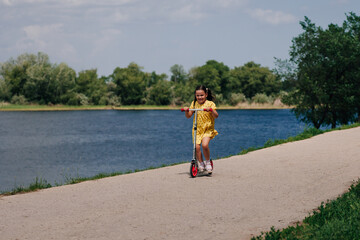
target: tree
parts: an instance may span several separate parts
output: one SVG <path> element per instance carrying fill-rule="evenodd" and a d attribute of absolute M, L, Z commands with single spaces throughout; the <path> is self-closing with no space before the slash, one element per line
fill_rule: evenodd
<path fill-rule="evenodd" d="M 25 97 L 31 102 L 37 102 L 41 104 L 46 104 L 53 101 L 52 100 L 54 88 L 53 90 L 53 84 L 51 84 L 51 74 L 52 68 L 50 63 L 48 59 L 42 58 L 44 59 L 29 67 L 26 71 L 26 80 L 23 86 L 23 92 Z"/>
<path fill-rule="evenodd" d="M 146 76 L 144 72 L 142 72 L 141 67 L 134 63 L 130 63 L 127 68 L 121 68 L 117 67 L 114 71 L 112 75 L 112 81 L 117 85 L 116 89 L 116 93 L 121 99 L 121 103 L 127 105 L 132 105 L 132 104 L 136 105 L 140 104 L 144 102 L 143 100 L 145 96 L 145 80 Z"/>
<path fill-rule="evenodd" d="M 230 69 L 228 66 L 221 62 L 217 62 L 216 60 L 210 60 L 206 62 L 207 67 L 208 66 L 212 66 L 211 67 L 217 70 L 220 81 L 219 86 L 220 84 L 220 91 L 223 96 L 227 99 L 229 98 L 231 93 L 229 89 L 228 90 L 229 74 Z"/>
<path fill-rule="evenodd" d="M 2 64 L 0 70 L 1 81 L 0 84 L 0 97 L 9 102 L 14 96 L 22 97 L 27 101 L 43 104 L 54 103 L 65 103 L 63 100 L 63 95 L 67 93 L 70 89 L 74 87 L 75 71 L 68 67 L 66 64 L 62 63 L 59 65 L 53 65 L 50 63 L 48 55 L 40 52 L 36 55 L 32 54 L 21 54 L 16 60 L 12 59 Z"/>
<path fill-rule="evenodd" d="M 165 80 L 160 80 L 148 90 L 148 99 L 147 104 L 154 105 L 169 105 L 171 102 L 172 93 L 171 90 L 171 83 Z"/>
<path fill-rule="evenodd" d="M 53 92 L 53 98 L 52 102 L 56 104 L 59 103 L 65 104 L 67 103 L 69 99 L 69 95 L 71 91 L 75 86 L 76 72 L 66 64 L 62 63 L 58 65 L 54 65 L 53 68 L 51 76 L 52 81 L 50 82 L 54 85 L 52 86 Z"/>
<path fill-rule="evenodd" d="M 46 55 L 42 53 L 38 53 L 38 55 L 30 54 L 23 54 L 18 56 L 16 60 L 11 58 L 6 62 L 1 64 L 0 74 L 2 77 L 6 85 L 10 90 L 11 96 L 18 95 L 24 95 L 23 88 L 28 78 L 27 73 L 27 69 L 37 64 L 37 59 L 44 59 Z"/>
<path fill-rule="evenodd" d="M 204 85 L 209 88 L 210 88 L 213 93 L 218 94 L 216 93 L 221 93 L 221 88 L 220 84 L 221 80 L 219 74 L 219 73 L 213 66 L 207 65 L 203 65 L 203 66 L 195 68 L 194 71 L 195 74 L 193 76 L 192 81 L 194 85 Z"/>
<path fill-rule="evenodd" d="M 306 16 L 304 21 L 300 23 L 305 32 L 293 39 L 290 54 L 290 61 L 297 65 L 297 89 L 288 95 L 288 102 L 296 106 L 294 110 L 297 117 L 304 122 L 311 123 L 317 128 L 329 125 L 333 128 L 338 124 L 346 124 L 350 121 L 354 121 L 356 111 L 355 102 L 359 92 L 358 88 L 354 89 L 359 83 L 359 79 L 360 67 L 359 63 L 360 55 L 360 42 L 348 28 L 348 23 L 345 21 L 342 27 L 337 25 L 331 24 L 325 30 L 320 27 L 316 27 Z"/>
<path fill-rule="evenodd" d="M 274 74 L 276 74 L 281 81 L 281 90 L 288 92 L 295 90 L 297 87 L 296 74 L 296 65 L 288 60 L 283 60 L 276 58 L 275 59 L 275 65 Z"/>
<path fill-rule="evenodd" d="M 351 12 L 347 15 L 347 21 L 343 23 L 345 24 L 343 26 L 356 41 L 357 45 L 358 44 L 360 43 L 360 16 L 357 16 L 355 13 Z M 354 95 L 352 106 L 353 104 L 353 107 L 357 113 L 357 121 L 360 122 L 360 71 L 354 71 L 354 75 L 353 88 L 353 97 Z M 353 58 L 353 64 L 358 67 L 360 64 L 360 59 L 358 55 Z M 359 52 L 354 53 L 359 54 Z"/>
<path fill-rule="evenodd" d="M 10 100 L 12 96 L 10 87 L 7 85 L 4 79 L 0 78 L 0 101 L 10 101 Z"/>
<path fill-rule="evenodd" d="M 268 95 L 279 92 L 281 84 L 279 78 L 272 72 L 266 67 L 261 67 L 261 65 L 253 62 L 247 62 L 244 66 L 236 67 L 230 71 L 230 77 L 229 81 L 228 86 L 232 93 L 243 93 L 248 98 L 253 98 L 256 94 L 261 93 Z"/>
<path fill-rule="evenodd" d="M 187 80 L 187 74 L 184 69 L 182 65 L 174 64 L 170 69 L 170 70 L 172 74 L 170 80 L 175 83 L 178 83 L 185 84 L 185 83 Z"/>
<path fill-rule="evenodd" d="M 104 78 L 98 78 L 97 71 L 97 69 L 90 69 L 92 70 L 87 70 L 79 72 L 79 75 L 76 80 L 76 85 L 75 91 L 82 94 L 88 98 L 90 104 L 94 104 L 97 105 L 102 97 L 106 95 L 107 88 L 106 83 Z"/>

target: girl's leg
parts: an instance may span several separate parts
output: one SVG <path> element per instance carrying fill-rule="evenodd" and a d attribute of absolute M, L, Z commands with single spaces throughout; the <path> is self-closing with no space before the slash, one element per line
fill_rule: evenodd
<path fill-rule="evenodd" d="M 201 150 L 201 145 L 200 144 L 196 144 L 196 155 L 197 159 L 199 162 L 203 162 L 203 160 Z"/>
<path fill-rule="evenodd" d="M 201 149 L 201 145 L 200 144 L 196 144 L 196 156 L 199 163 L 198 166 L 198 168 L 200 172 L 204 171 L 205 165 L 203 161 Z"/>
<path fill-rule="evenodd" d="M 202 146 L 203 152 L 205 159 L 206 160 L 210 160 L 210 151 L 209 147 L 210 137 L 204 137 L 202 140 Z"/>
<path fill-rule="evenodd" d="M 209 137 L 205 137 L 205 139 L 204 137 L 202 141 L 202 145 L 204 156 L 206 161 L 205 162 L 205 168 L 208 173 L 211 173 L 212 171 L 212 167 L 210 161 L 210 152 L 209 145 L 210 139 Z"/>

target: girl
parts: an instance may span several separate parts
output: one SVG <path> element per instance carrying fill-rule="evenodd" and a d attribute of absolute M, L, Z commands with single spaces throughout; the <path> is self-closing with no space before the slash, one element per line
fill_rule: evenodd
<path fill-rule="evenodd" d="M 189 118 L 193 115 L 194 111 L 189 111 L 189 109 L 204 109 L 204 111 L 198 112 L 196 142 L 196 156 L 199 162 L 198 167 L 199 172 L 204 171 L 204 167 L 210 174 L 212 172 L 212 168 L 210 162 L 210 153 L 209 144 L 210 140 L 214 138 L 218 133 L 214 128 L 215 120 L 218 116 L 215 103 L 213 102 L 214 98 L 211 93 L 209 89 L 202 85 L 195 88 L 195 96 L 194 100 L 191 104 L 190 108 L 184 108 L 186 117 Z M 204 163 L 201 151 L 201 144 L 206 163 Z M 194 135 L 194 126 L 192 132 Z"/>

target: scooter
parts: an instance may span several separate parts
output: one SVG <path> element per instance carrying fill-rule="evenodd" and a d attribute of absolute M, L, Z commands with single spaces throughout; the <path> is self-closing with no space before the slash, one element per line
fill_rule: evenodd
<path fill-rule="evenodd" d="M 194 111 L 195 113 L 195 117 L 194 115 L 195 120 L 194 125 L 193 148 L 193 157 L 191 161 L 190 170 L 190 174 L 192 178 L 195 178 L 199 172 L 198 169 L 198 161 L 196 157 L 196 142 L 197 124 L 197 112 L 200 111 L 204 111 L 207 109 L 188 109 L 188 111 Z M 203 173 L 206 173 L 211 176 L 212 172 L 208 172 L 205 170 L 204 169 Z M 213 162 L 210 158 L 210 161 L 212 169 L 213 169 Z M 180 110 L 183 112 L 186 110 L 183 108 Z M 210 107 L 210 112 L 214 111 L 211 108 Z"/>

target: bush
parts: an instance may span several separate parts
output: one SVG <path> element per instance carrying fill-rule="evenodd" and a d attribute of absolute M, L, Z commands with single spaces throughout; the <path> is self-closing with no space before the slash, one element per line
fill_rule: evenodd
<path fill-rule="evenodd" d="M 235 106 L 239 103 L 245 102 L 246 100 L 246 98 L 244 94 L 242 93 L 232 93 L 229 100 L 229 104 L 233 106 Z"/>
<path fill-rule="evenodd" d="M 261 104 L 268 103 L 272 103 L 272 99 L 265 94 L 261 93 L 256 94 L 252 99 L 252 102 Z"/>
<path fill-rule="evenodd" d="M 11 103 L 13 104 L 22 105 L 26 105 L 28 102 L 26 98 L 24 97 L 26 96 L 20 95 L 14 95 L 11 99 Z"/>
<path fill-rule="evenodd" d="M 171 102 L 172 94 L 169 82 L 165 81 L 160 81 L 154 85 L 147 90 L 147 94 L 146 103 L 150 105 L 169 105 Z"/>
<path fill-rule="evenodd" d="M 77 106 L 82 105 L 89 105 L 89 101 L 87 96 L 81 93 L 72 93 L 67 103 L 69 105 Z"/>
<path fill-rule="evenodd" d="M 215 102 L 216 104 L 220 104 L 225 105 L 227 103 L 225 98 L 224 98 L 223 94 L 216 94 L 215 98 Z M 213 96 L 215 95 L 214 93 Z"/>
<path fill-rule="evenodd" d="M 4 80 L 0 79 L 0 102 L 1 100 L 4 101 L 10 101 L 11 99 L 11 94 L 10 87 L 6 84 Z"/>
<path fill-rule="evenodd" d="M 120 97 L 116 96 L 111 96 L 108 100 L 108 105 L 115 106 L 121 106 Z"/>

